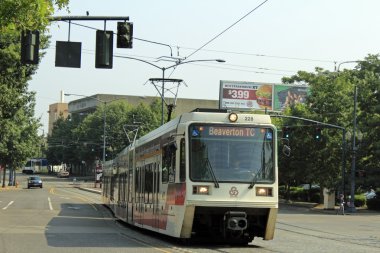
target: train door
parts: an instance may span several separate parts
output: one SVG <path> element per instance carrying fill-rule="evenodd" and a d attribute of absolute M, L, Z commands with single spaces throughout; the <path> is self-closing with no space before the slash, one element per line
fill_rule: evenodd
<path fill-rule="evenodd" d="M 127 219 L 126 218 L 126 196 L 125 192 L 126 184 L 126 175 L 128 175 L 124 172 L 120 174 L 119 173 L 118 195 L 118 199 L 117 204 L 118 208 L 117 212 L 119 217 L 123 220 Z"/>
<path fill-rule="evenodd" d="M 127 170 L 127 190 L 126 188 L 127 194 L 127 215 L 126 222 L 130 223 L 133 221 L 134 203 L 134 197 L 133 178 L 133 172 L 132 168 L 129 168 L 128 172 Z"/>
<path fill-rule="evenodd" d="M 136 178 L 135 176 L 136 184 L 136 205 L 134 218 L 136 223 L 142 225 L 144 216 L 144 208 L 145 182 L 145 170 L 143 165 L 142 165 L 136 168 Z"/>
<path fill-rule="evenodd" d="M 159 222 L 160 208 L 159 201 L 160 181 L 160 165 L 159 161 L 160 157 L 159 155 L 156 160 L 157 161 L 153 163 L 153 194 L 152 198 L 153 206 L 153 214 L 154 222 L 153 226 L 156 228 L 159 228 Z"/>
<path fill-rule="evenodd" d="M 133 220 L 133 216 L 135 205 L 135 193 L 134 172 L 135 167 L 134 164 L 134 150 L 130 150 L 128 159 L 128 164 L 127 169 L 128 167 L 127 174 L 127 222 L 132 223 L 134 219 Z"/>

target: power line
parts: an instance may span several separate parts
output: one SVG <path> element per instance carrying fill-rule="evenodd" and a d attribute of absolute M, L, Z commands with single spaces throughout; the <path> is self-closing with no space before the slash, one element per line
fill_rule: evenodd
<path fill-rule="evenodd" d="M 247 70 L 234 68 L 230 68 L 219 66 L 214 66 L 197 64 L 193 64 L 193 65 L 197 65 L 199 66 L 213 68 L 229 70 L 236 71 L 252 73 L 260 74 L 273 75 L 285 76 L 289 74 L 282 73 L 278 73 L 268 72 L 261 71 Z M 295 71 L 294 73 L 296 73 Z"/>
<path fill-rule="evenodd" d="M 234 26 L 249 15 L 255 11 L 263 5 L 270 0 L 266 0 L 264 1 L 249 12 L 238 20 L 224 30 L 220 33 L 218 34 L 214 37 L 199 48 L 197 49 L 192 53 L 188 56 L 185 58 L 187 59 L 189 58 L 203 48 L 209 44 L 220 36 Z"/>
<path fill-rule="evenodd" d="M 231 28 L 243 19 L 256 10 L 264 4 L 270 0 L 266 0 L 252 10 L 237 21 L 212 39 L 201 47 L 197 49 L 195 48 L 187 47 L 175 46 L 176 47 L 188 50 L 196 50 L 185 58 L 188 58 L 197 52 L 202 50 L 203 51 L 222 53 L 240 55 L 260 57 L 274 58 L 281 59 L 293 60 L 302 61 L 316 62 L 331 63 L 336 63 L 336 61 L 332 60 L 318 59 L 304 58 L 285 56 L 269 55 L 256 53 L 252 53 L 240 52 L 220 50 L 204 49 L 203 48 L 225 32 Z M 156 44 L 168 46 L 171 49 L 173 46 L 159 42 L 156 42 L 144 39 L 133 37 L 134 39 L 139 40 L 144 42 L 148 42 Z M 77 23 L 71 22 L 71 24 L 90 29 L 94 30 L 98 30 L 98 28 L 93 27 Z M 154 59 L 153 57 L 141 56 L 135 56 L 140 57 Z M 63 21 L 67 23 L 69 21 Z M 268 69 L 271 70 L 276 70 L 274 69 Z M 254 66 L 250 68 L 255 68 Z M 172 51 L 171 54 L 172 56 Z"/>
<path fill-rule="evenodd" d="M 274 58 L 292 60 L 304 61 L 317 62 L 332 63 L 336 63 L 336 61 L 332 60 L 319 59 L 303 58 L 296 57 L 282 56 L 270 55 L 254 53 L 239 52 L 229 51 L 218 50 L 204 49 L 199 49 L 199 50 L 211 52 L 224 53 L 228 54 L 243 55 L 248 56 L 263 57 Z M 185 47 L 179 47 L 179 48 L 191 50 L 195 50 L 195 48 Z"/>
<path fill-rule="evenodd" d="M 189 63 L 192 65 L 202 66 L 205 67 L 221 69 L 237 71 L 246 72 L 257 73 L 257 74 L 278 75 L 288 75 L 285 73 L 281 74 L 279 73 L 262 72 L 264 71 L 278 71 L 283 72 L 294 73 L 298 72 L 293 70 L 275 69 L 263 67 L 248 66 L 242 65 L 226 64 L 222 64 L 225 66 L 238 67 L 236 68 L 230 68 L 219 66 L 212 66 L 205 64 L 199 64 Z M 119 54 L 113 54 L 116 56 L 128 56 L 132 57 L 149 59 L 153 62 L 155 62 L 156 58 L 154 57 L 138 55 L 121 54 L 117 53 Z M 87 49 L 83 48 L 82 50 L 84 54 L 94 55 L 95 51 L 91 49 Z M 253 69 L 264 70 L 261 72 L 257 71 L 249 70 L 245 70 L 248 69 Z M 172 72 L 169 75 L 169 77 L 175 72 L 176 68 L 173 68 Z M 54 48 L 56 47 L 52 46 L 47 49 L 56 49 Z M 237 69 L 240 68 L 242 69 Z"/>

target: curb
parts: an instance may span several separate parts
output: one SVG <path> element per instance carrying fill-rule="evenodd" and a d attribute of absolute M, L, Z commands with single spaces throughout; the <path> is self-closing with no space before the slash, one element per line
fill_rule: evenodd
<path fill-rule="evenodd" d="M 101 190 L 97 190 L 89 188 L 79 187 L 77 187 L 78 189 L 90 192 L 95 193 L 100 195 L 102 192 Z"/>

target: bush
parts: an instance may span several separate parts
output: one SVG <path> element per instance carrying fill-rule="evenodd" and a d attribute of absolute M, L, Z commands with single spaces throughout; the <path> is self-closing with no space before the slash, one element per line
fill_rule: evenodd
<path fill-rule="evenodd" d="M 281 185 L 280 187 L 279 185 L 279 195 L 281 198 L 285 198 L 285 194 L 286 196 L 285 191 L 285 185 Z"/>
<path fill-rule="evenodd" d="M 371 199 L 366 200 L 366 204 L 368 209 L 371 210 L 375 210 L 380 211 L 380 191 L 377 191 L 376 193 L 376 197 L 375 197 Z"/>
<path fill-rule="evenodd" d="M 313 202 L 317 203 L 321 203 L 321 197 L 319 191 L 317 192 L 312 193 L 310 201 Z"/>
<path fill-rule="evenodd" d="M 366 201 L 367 207 L 370 210 L 376 210 L 380 211 L 380 199 L 376 197 L 371 199 L 370 199 Z"/>
<path fill-rule="evenodd" d="M 365 205 L 366 201 L 366 199 L 364 195 L 355 195 L 355 199 L 354 203 L 355 207 L 361 207 Z"/>
<path fill-rule="evenodd" d="M 290 187 L 290 199 L 296 201 L 305 201 L 307 198 L 307 193 L 302 189 L 304 188 L 296 187 Z"/>
<path fill-rule="evenodd" d="M 319 203 L 320 201 L 320 193 L 319 189 L 316 189 L 306 190 L 301 187 L 291 187 L 290 190 L 290 199 L 295 201 L 299 201 L 308 202 L 309 200 L 309 193 L 310 195 L 310 201 L 313 202 Z"/>

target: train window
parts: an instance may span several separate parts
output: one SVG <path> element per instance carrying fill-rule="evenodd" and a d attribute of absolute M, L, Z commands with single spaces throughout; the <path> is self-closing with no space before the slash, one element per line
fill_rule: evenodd
<path fill-rule="evenodd" d="M 145 166 L 145 203 L 150 203 L 152 202 L 153 184 L 153 177 L 152 164 L 150 164 Z"/>
<path fill-rule="evenodd" d="M 175 167 L 176 153 L 176 149 L 174 143 L 168 145 L 163 148 L 162 167 L 162 183 L 174 182 L 175 180 Z"/>
<path fill-rule="evenodd" d="M 200 125 L 192 124 L 189 130 L 191 134 L 189 138 L 190 145 L 189 149 L 190 175 L 191 179 L 195 181 L 213 181 L 215 176 L 218 181 L 243 182 L 249 182 L 256 181 L 264 183 L 271 183 L 274 179 L 274 150 L 273 129 L 269 128 L 238 126 Z"/>
<path fill-rule="evenodd" d="M 185 140 L 186 139 L 182 138 L 180 144 L 180 170 L 179 172 L 180 182 L 184 182 L 186 179 L 186 161 L 185 144 Z"/>
<path fill-rule="evenodd" d="M 129 189 L 128 187 L 129 195 L 128 193 L 129 198 L 128 196 L 128 201 L 131 202 L 133 201 L 133 183 L 132 185 L 133 179 L 132 181 L 133 177 L 133 171 L 131 168 L 129 171 L 128 184 Z"/>
<path fill-rule="evenodd" d="M 174 152 L 172 153 L 172 157 L 171 161 L 172 161 L 169 171 L 169 182 L 175 182 L 176 162 L 176 153 Z"/>
<path fill-rule="evenodd" d="M 162 163 L 162 183 L 166 183 L 169 182 L 169 172 L 171 165 L 171 153 L 168 145 L 163 148 Z"/>
<path fill-rule="evenodd" d="M 158 193 L 160 189 L 160 168 L 159 164 L 155 164 L 156 168 L 156 192 Z"/>

